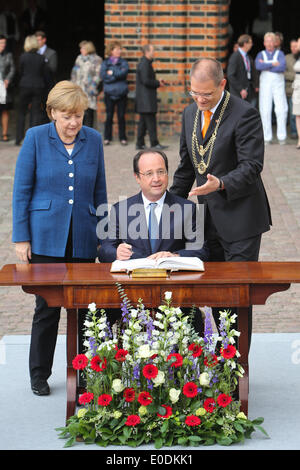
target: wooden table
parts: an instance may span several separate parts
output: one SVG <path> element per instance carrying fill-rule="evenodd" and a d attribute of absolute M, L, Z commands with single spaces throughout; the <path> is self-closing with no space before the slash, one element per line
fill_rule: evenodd
<path fill-rule="evenodd" d="M 156 307 L 161 305 L 165 291 L 172 291 L 173 305 L 182 307 L 203 306 L 234 308 L 238 310 L 238 328 L 241 333 L 239 341 L 240 363 L 246 372 L 239 382 L 239 397 L 241 401 L 241 410 L 248 414 L 249 368 L 248 363 L 248 306 L 265 304 L 267 298 L 273 293 L 287 290 L 291 283 L 300 283 L 300 262 L 206 262 L 204 272 L 173 272 L 168 279 L 133 279 L 125 273 L 110 273 L 110 264 L 28 264 L 5 265 L 0 272 L 0 285 L 15 286 L 19 284 L 26 293 L 37 294 L 45 298 L 49 306 L 64 306 L 67 311 L 67 403 L 66 420 L 75 412 L 77 394 L 79 390 L 77 383 L 77 373 L 72 366 L 72 361 L 77 353 L 77 309 L 86 307 L 90 303 L 95 302 L 98 308 L 120 308 L 120 299 L 115 283 L 119 282 L 123 285 L 130 300 L 135 304 L 140 297 L 146 307 Z"/>

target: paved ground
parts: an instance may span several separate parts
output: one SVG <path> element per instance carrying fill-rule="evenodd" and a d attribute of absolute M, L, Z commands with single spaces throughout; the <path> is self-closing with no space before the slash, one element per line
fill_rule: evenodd
<path fill-rule="evenodd" d="M 275 144 L 266 147 L 265 163 L 263 178 L 271 206 L 273 219 L 273 226 L 270 232 L 266 233 L 263 238 L 260 260 L 265 261 L 273 260 L 278 261 L 300 261 L 300 151 L 295 148 L 295 141 L 288 141 L 288 145 L 282 146 Z M 275 294 L 268 299 L 266 305 L 254 307 L 254 321 L 253 328 L 254 332 L 300 332 L 300 285 L 294 285 L 288 291 Z M 0 142 L 0 266 L 16 262 L 13 245 L 11 241 L 11 204 L 14 168 L 19 149 L 11 140 L 7 143 Z M 137 192 L 138 188 L 132 174 L 132 158 L 135 153 L 135 145 L 132 141 L 127 147 L 121 147 L 117 141 L 105 148 L 105 156 L 109 203 L 113 203 L 121 196 L 129 196 Z M 30 334 L 32 315 L 34 300 L 33 296 L 25 294 L 20 288 L 10 288 L 0 287 L 0 340 L 3 335 L 20 334 Z M 169 145 L 167 152 L 170 163 L 170 183 L 178 161 L 178 153 L 179 137 L 174 138 L 161 142 Z M 60 333 L 65 333 L 66 319 L 66 314 L 63 309 L 60 325 Z"/>

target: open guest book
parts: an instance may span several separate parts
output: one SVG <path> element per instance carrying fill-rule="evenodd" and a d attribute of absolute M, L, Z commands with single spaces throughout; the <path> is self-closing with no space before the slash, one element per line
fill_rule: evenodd
<path fill-rule="evenodd" d="M 199 258 L 195 257 L 185 257 L 176 256 L 172 257 L 163 257 L 157 260 L 146 258 L 131 259 L 122 261 L 120 260 L 116 260 L 112 263 L 110 272 L 119 272 L 126 271 L 124 272 L 132 271 L 138 269 L 162 269 L 176 271 L 176 270 L 181 270 L 204 271 L 204 263 Z"/>

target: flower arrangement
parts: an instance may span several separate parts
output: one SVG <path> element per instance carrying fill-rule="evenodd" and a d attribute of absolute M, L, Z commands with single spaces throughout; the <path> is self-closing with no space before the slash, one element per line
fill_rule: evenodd
<path fill-rule="evenodd" d="M 261 425 L 263 417 L 250 421 L 240 409 L 240 402 L 234 399 L 237 384 L 244 371 L 237 361 L 239 354 L 235 344 L 240 333 L 233 328 L 236 316 L 227 311 L 220 312 L 220 332 L 216 335 L 212 330 L 210 309 L 204 307 L 205 321 L 204 337 L 200 337 L 192 327 L 191 317 L 172 305 L 172 292 L 166 292 L 164 302 L 155 313 L 147 310 L 139 298 L 136 309 L 132 307 L 122 287 L 117 284 L 122 300 L 122 320 L 111 328 L 104 310 L 98 311 L 95 304 L 90 304 L 85 324 L 86 353 L 75 356 L 72 367 L 84 374 L 86 382 L 86 392 L 79 397 L 79 404 L 83 406 L 68 421 L 66 427 L 58 428 L 61 438 L 68 438 L 65 447 L 73 445 L 76 440 L 82 440 L 86 443 L 96 443 L 101 446 L 118 445 L 136 446 L 153 442 L 156 448 L 179 445 L 187 446 L 210 445 L 214 444 L 229 445 L 251 437 L 256 428 L 267 434 Z"/>

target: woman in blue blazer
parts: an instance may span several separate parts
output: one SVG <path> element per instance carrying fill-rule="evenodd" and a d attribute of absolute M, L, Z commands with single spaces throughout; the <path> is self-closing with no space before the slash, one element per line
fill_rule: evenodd
<path fill-rule="evenodd" d="M 102 141 L 100 134 L 94 129 L 82 125 L 84 112 L 88 105 L 87 96 L 78 85 L 68 81 L 61 81 L 50 91 L 47 102 L 47 112 L 52 123 L 34 127 L 27 131 L 16 165 L 13 194 L 13 241 L 16 245 L 16 254 L 21 261 L 34 263 L 73 262 L 95 262 L 98 242 L 96 231 L 98 220 L 96 213 L 98 206 L 107 203 L 106 185 Z M 51 372 L 60 314 L 60 308 L 50 308 L 42 297 L 36 295 L 36 305 L 32 328 L 30 355 L 30 368 L 31 386 L 34 393 L 42 395 L 49 394 L 48 378 Z"/>

